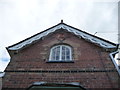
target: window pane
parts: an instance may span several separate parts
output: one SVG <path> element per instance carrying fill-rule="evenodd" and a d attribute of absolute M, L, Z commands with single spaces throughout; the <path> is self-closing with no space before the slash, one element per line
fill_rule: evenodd
<path fill-rule="evenodd" d="M 62 46 L 62 52 L 61 50 L 62 54 L 62 57 L 61 55 L 62 58 L 61 57 L 62 60 L 63 62 L 65 59 L 65 46 Z"/>
<path fill-rule="evenodd" d="M 54 61 L 55 57 L 55 50 L 53 50 L 52 53 L 52 58 Z"/>
<path fill-rule="evenodd" d="M 66 60 L 70 60 L 70 56 L 66 56 Z"/>
<path fill-rule="evenodd" d="M 62 50 L 65 50 L 65 46 L 62 46 Z"/>
<path fill-rule="evenodd" d="M 51 59 L 54 60 L 55 58 L 55 47 L 52 51 L 52 54 Z"/>
<path fill-rule="evenodd" d="M 70 50 L 68 49 L 66 49 L 66 55 L 70 55 Z"/>
<path fill-rule="evenodd" d="M 58 61 L 59 57 L 59 47 L 56 47 L 52 49 L 52 53 L 51 60 L 56 60 L 57 59 Z"/>
<path fill-rule="evenodd" d="M 58 61 L 59 60 L 59 56 L 56 56 L 56 59 L 54 60 Z"/>
<path fill-rule="evenodd" d="M 59 45 L 54 47 L 53 47 L 51 52 L 51 56 L 50 60 L 58 61 L 62 61 L 69 60 L 71 59 L 71 55 L 70 57 L 71 53 L 70 55 L 71 51 L 71 48 L 68 46 L 63 45 Z"/>
<path fill-rule="evenodd" d="M 62 59 L 64 62 L 65 58 L 65 55 L 62 55 Z"/>
<path fill-rule="evenodd" d="M 66 49 L 65 54 L 65 60 L 70 60 L 70 51 L 68 47 L 66 47 L 65 51 Z"/>
<path fill-rule="evenodd" d="M 65 50 L 62 50 L 62 56 L 65 55 Z"/>
<path fill-rule="evenodd" d="M 59 46 L 57 47 L 56 48 L 56 52 L 55 53 L 56 55 L 54 60 L 59 60 L 60 58 L 60 46 Z"/>

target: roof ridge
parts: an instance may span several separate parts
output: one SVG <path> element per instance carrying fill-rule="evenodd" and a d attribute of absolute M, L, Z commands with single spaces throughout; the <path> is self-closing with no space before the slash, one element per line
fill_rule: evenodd
<path fill-rule="evenodd" d="M 52 33 L 59 29 L 61 29 L 61 28 L 68 31 L 69 32 L 74 33 L 76 36 L 84 38 L 84 39 L 93 43 L 95 43 L 104 48 L 116 48 L 117 45 L 109 41 L 96 36 L 81 30 L 71 26 L 64 23 L 63 24 L 63 20 L 61 20 L 61 22 L 56 25 L 53 26 L 43 31 L 36 34 L 21 41 L 6 48 L 9 50 L 16 50 L 20 49 L 25 46 L 30 44 L 35 41 L 40 39 L 45 36 L 46 36 L 50 33 Z"/>

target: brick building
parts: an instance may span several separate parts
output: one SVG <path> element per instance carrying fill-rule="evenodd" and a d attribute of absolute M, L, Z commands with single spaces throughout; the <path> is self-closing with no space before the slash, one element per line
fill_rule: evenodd
<path fill-rule="evenodd" d="M 2 72 L 0 72 L 0 90 L 2 89 L 2 78 L 4 75 L 4 73 Z"/>
<path fill-rule="evenodd" d="M 116 88 L 116 89 L 120 88 L 119 84 L 120 76 L 120 71 L 114 60 L 114 57 L 117 52 L 118 46 L 117 45 L 113 43 L 83 31 L 66 24 L 61 21 L 62 22 L 46 30 L 28 38 L 14 45 L 7 47 L 7 49 L 11 57 L 11 60 L 5 71 L 5 75 L 3 79 L 3 90 L 6 88 L 21 88 L 30 89 L 30 87 L 36 85 L 41 86 L 46 84 L 55 86 L 54 85 L 54 84 L 58 85 L 62 85 L 62 87 L 65 87 L 65 85 L 77 85 L 81 88 L 85 89 L 92 88 L 90 89 L 103 88 Z"/>

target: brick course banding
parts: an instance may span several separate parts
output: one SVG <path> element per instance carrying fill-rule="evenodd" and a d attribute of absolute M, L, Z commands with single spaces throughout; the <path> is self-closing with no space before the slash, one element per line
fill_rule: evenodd
<path fill-rule="evenodd" d="M 27 88 L 35 82 L 40 82 L 40 81 L 56 83 L 69 82 L 79 82 L 83 87 L 95 89 L 96 88 L 119 88 L 119 83 L 120 77 L 119 77 L 114 65 L 111 60 L 112 59 L 108 56 L 110 52 L 105 50 L 105 49 L 98 46 L 83 39 L 78 37 L 71 33 L 63 30 L 59 30 L 56 32 L 52 33 L 28 46 L 20 50 L 18 50 L 18 52 L 11 56 L 11 60 L 5 71 L 6 73 L 3 79 L 3 88 L 8 88 L 6 87 L 13 88 Z M 72 56 L 73 62 L 48 62 L 49 60 L 50 48 L 54 46 L 55 45 L 62 45 L 60 44 L 68 45 L 72 47 Z M 64 34 L 64 38 L 66 38 L 62 41 L 58 40 L 57 36 L 61 33 Z"/>

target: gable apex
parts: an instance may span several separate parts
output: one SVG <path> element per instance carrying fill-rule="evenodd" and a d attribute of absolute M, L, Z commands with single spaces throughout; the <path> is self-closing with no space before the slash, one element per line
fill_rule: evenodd
<path fill-rule="evenodd" d="M 98 37 L 90 34 L 88 33 L 73 27 L 68 25 L 64 23 L 63 24 L 63 20 L 60 21 L 62 22 L 46 30 L 35 35 L 20 42 L 11 46 L 7 47 L 8 50 L 17 50 L 21 49 L 27 45 L 31 44 L 35 41 L 41 39 L 41 38 L 46 36 L 51 33 L 52 33 L 59 29 L 63 29 L 69 32 L 74 34 L 79 37 L 84 39 L 85 40 L 90 41 L 88 42 L 94 43 L 103 48 L 109 49 L 112 48 L 117 48 L 117 45 L 113 43 Z"/>

